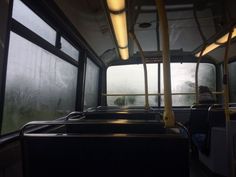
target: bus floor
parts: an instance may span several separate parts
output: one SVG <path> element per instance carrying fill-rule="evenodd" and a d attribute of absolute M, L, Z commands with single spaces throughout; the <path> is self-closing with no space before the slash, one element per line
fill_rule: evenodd
<path fill-rule="evenodd" d="M 214 174 L 201 163 L 198 159 L 192 158 L 190 161 L 190 177 L 225 177 L 223 176 L 222 176 Z"/>

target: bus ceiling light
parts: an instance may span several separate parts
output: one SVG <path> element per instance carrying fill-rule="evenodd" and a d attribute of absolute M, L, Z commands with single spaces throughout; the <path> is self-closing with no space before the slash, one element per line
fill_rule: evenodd
<path fill-rule="evenodd" d="M 226 43 L 228 38 L 229 33 L 226 34 L 218 39 L 217 41 L 211 44 L 210 44 L 207 46 L 202 54 L 202 56 L 206 55 L 208 53 L 217 48 L 221 45 Z M 233 29 L 232 35 L 231 39 L 232 38 L 236 37 L 236 27 Z M 201 51 L 199 52 L 195 55 L 196 57 L 200 57 L 200 55 Z"/>
<path fill-rule="evenodd" d="M 118 46 L 122 48 L 127 47 L 128 43 L 127 34 L 126 15 L 124 11 L 123 13 L 117 14 L 112 14 L 112 13 L 110 14 L 112 23 L 114 30 L 116 38 L 118 45 Z"/>
<path fill-rule="evenodd" d="M 125 0 L 107 0 L 107 4 L 109 11 L 110 16 L 113 28 L 118 46 L 121 59 L 126 60 L 129 58 L 128 45 L 127 23 L 126 19 L 125 4 Z"/>
<path fill-rule="evenodd" d="M 215 49 L 221 45 L 214 43 L 213 43 L 209 45 L 204 49 L 204 50 L 202 54 L 202 56 L 203 56 Z M 200 55 L 201 51 L 199 52 L 194 56 L 199 57 L 200 57 Z"/>

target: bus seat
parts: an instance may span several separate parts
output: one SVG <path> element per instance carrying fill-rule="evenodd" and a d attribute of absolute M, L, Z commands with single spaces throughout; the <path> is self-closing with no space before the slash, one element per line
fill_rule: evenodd
<path fill-rule="evenodd" d="M 209 108 L 208 116 L 209 126 L 212 127 L 225 127 L 225 111 L 223 107 L 218 108 L 212 107 Z"/>
<path fill-rule="evenodd" d="M 200 105 L 195 105 L 191 107 L 190 115 L 189 120 L 189 130 L 191 138 L 192 144 L 197 147 L 197 149 L 203 152 L 207 153 L 206 148 L 207 135 L 209 127 L 208 122 L 207 115 L 208 117 L 208 109 L 210 105 L 206 104 L 202 104 Z"/>
<path fill-rule="evenodd" d="M 236 121 L 235 119 L 232 119 L 230 122 L 229 126 L 230 128 L 230 143 L 229 141 L 230 145 L 230 152 L 234 166 L 234 170 L 236 173 Z M 231 115 L 233 116 L 233 118 L 235 118 L 235 114 Z"/>
<path fill-rule="evenodd" d="M 114 133 L 137 134 L 152 134 L 165 133 L 166 129 L 164 128 L 164 124 L 158 121 L 152 121 L 148 120 L 144 121 L 138 120 L 129 120 L 125 119 L 111 120 L 102 120 L 104 119 L 98 120 L 93 120 L 93 121 L 84 119 L 86 120 L 80 121 L 76 124 L 66 125 L 67 134 L 68 133 L 79 133 L 100 134 L 110 134 Z"/>
<path fill-rule="evenodd" d="M 96 120 L 107 119 L 121 119 L 138 120 L 161 120 L 161 116 L 159 112 L 147 112 L 143 110 L 137 109 L 139 110 L 130 109 L 127 111 L 126 109 L 125 111 L 121 109 L 117 110 L 112 110 L 114 109 L 109 110 L 110 109 L 106 110 L 97 110 L 89 112 L 87 112 L 86 117 L 86 119 Z"/>
<path fill-rule="evenodd" d="M 200 133 L 207 133 L 208 127 L 207 117 L 208 113 L 208 109 L 204 109 L 200 108 L 202 109 L 191 109 L 189 121 L 189 130 L 191 134 Z"/>
<path fill-rule="evenodd" d="M 221 175 L 223 176 L 227 176 L 228 167 L 227 158 L 226 139 L 226 137 L 225 128 L 219 127 L 212 127 L 211 129 L 209 145 L 209 154 L 207 155 L 199 151 L 199 160 L 215 174 Z"/>
<path fill-rule="evenodd" d="M 150 135 L 134 134 L 112 134 L 106 135 L 70 134 L 51 135 L 42 133 L 40 134 L 24 134 L 21 139 L 23 152 L 24 173 L 25 177 L 49 177 L 53 176 L 62 177 L 68 176 L 72 177 L 77 176 L 95 177 L 93 176 L 114 177 L 126 176 L 135 177 L 150 177 L 159 176 L 172 177 L 174 176 L 189 177 L 188 139 L 179 134 L 154 134 Z"/>
<path fill-rule="evenodd" d="M 206 166 L 214 173 L 219 175 L 226 176 L 228 175 L 229 168 L 227 156 L 228 156 L 228 152 L 230 149 L 231 153 L 232 158 L 233 157 L 235 171 L 236 169 L 236 121 L 232 119 L 229 123 L 229 128 L 230 144 L 229 149 L 227 149 L 226 144 L 226 131 L 225 127 L 222 127 L 222 124 L 218 124 L 217 128 L 215 123 L 210 129 L 210 133 L 209 134 L 210 138 L 209 145 L 209 154 L 207 155 L 201 152 L 199 152 L 199 158 L 202 163 Z M 217 115 L 220 116 L 225 117 L 223 108 L 221 113 Z M 234 113 L 232 116 L 235 117 Z M 216 113 L 218 112 L 213 112 Z M 221 153 L 224 152 L 226 153 Z"/>
<path fill-rule="evenodd" d="M 199 149 L 201 152 L 202 153 L 206 155 L 210 155 L 209 154 L 211 150 L 211 138 L 212 128 L 215 127 L 220 127 L 224 128 L 225 126 L 225 116 L 224 107 L 223 109 L 222 105 L 213 105 L 209 108 L 208 112 L 207 121 L 208 126 L 207 131 L 207 133 L 203 135 L 205 139 L 199 139 L 202 140 L 201 145 Z M 198 146 L 199 148 L 199 145 Z"/>
<path fill-rule="evenodd" d="M 202 109 L 200 108 L 204 109 L 207 109 L 211 106 L 213 105 L 211 104 L 193 104 L 192 106 L 191 104 L 191 109 Z"/>

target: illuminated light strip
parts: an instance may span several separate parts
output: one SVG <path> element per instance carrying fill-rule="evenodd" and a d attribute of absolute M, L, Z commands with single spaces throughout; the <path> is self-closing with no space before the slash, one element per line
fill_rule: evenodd
<path fill-rule="evenodd" d="M 202 56 L 206 55 L 208 53 L 217 48 L 223 44 L 225 44 L 227 41 L 229 33 L 226 34 L 220 38 L 215 42 L 207 46 L 202 54 Z M 236 28 L 233 29 L 233 30 L 231 39 L 235 37 L 236 37 Z M 201 51 L 196 54 L 195 55 L 196 57 L 200 57 L 200 55 Z"/>
<path fill-rule="evenodd" d="M 227 42 L 229 33 L 225 34 L 224 36 L 217 40 L 217 43 L 222 44 L 226 43 Z M 236 37 L 236 28 L 233 29 L 235 30 L 233 30 L 231 39 L 235 37 Z"/>
<path fill-rule="evenodd" d="M 126 60 L 129 58 L 128 43 L 127 24 L 125 8 L 125 0 L 107 0 L 107 4 L 110 12 L 110 16 L 114 31 L 115 35 L 119 50 L 119 52 L 121 59 Z"/>
<path fill-rule="evenodd" d="M 111 13 L 110 15 L 112 23 L 116 38 L 118 45 L 119 48 L 123 48 L 127 47 L 128 43 L 127 28 L 126 18 L 126 14 L 124 11 L 123 13 L 117 14 L 113 14 Z"/>
<path fill-rule="evenodd" d="M 213 43 L 211 44 L 205 48 L 204 52 L 202 53 L 202 57 L 203 56 L 215 49 L 221 45 Z M 201 51 L 199 52 L 195 55 L 196 57 L 200 57 Z"/>

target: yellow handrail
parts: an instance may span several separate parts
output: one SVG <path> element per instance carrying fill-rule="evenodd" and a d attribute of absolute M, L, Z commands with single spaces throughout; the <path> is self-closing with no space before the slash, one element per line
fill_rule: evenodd
<path fill-rule="evenodd" d="M 167 17 L 164 2 L 163 0 L 155 0 L 159 17 L 160 31 L 161 33 L 163 50 L 162 54 L 163 60 L 163 67 L 164 87 L 164 106 L 165 104 L 164 111 L 164 118 L 165 126 L 168 127 L 174 127 L 175 125 L 175 118 L 174 113 L 172 110 L 172 106 L 171 87 L 171 80 L 170 67 L 169 48 L 169 43 L 168 24 Z"/>
<path fill-rule="evenodd" d="M 230 45 L 233 29 L 229 32 L 229 33 L 226 46 L 225 48 L 224 61 L 224 98 L 224 105 L 226 121 L 226 142 L 228 150 L 228 154 L 229 172 L 229 177 L 235 177 L 234 161 L 233 154 L 232 146 L 231 141 L 231 133 L 230 128 L 231 130 L 230 123 L 230 118 L 229 101 L 229 88 L 228 81 L 229 83 L 228 76 L 229 75 L 228 68 L 228 60 L 229 60 L 228 56 Z"/>
<path fill-rule="evenodd" d="M 230 120 L 229 111 L 229 90 L 228 81 L 229 83 L 228 76 L 228 63 L 229 59 L 228 58 L 228 54 L 230 46 L 230 43 L 232 35 L 232 30 L 231 30 L 228 36 L 227 43 L 225 48 L 224 63 L 224 84 L 223 82 L 224 86 L 224 99 L 225 111 L 226 121 Z"/>
<path fill-rule="evenodd" d="M 120 93 L 113 93 L 109 94 L 103 93 L 102 96 L 145 96 L 145 94 L 141 93 L 124 93 L 126 94 Z M 180 93 L 171 93 L 171 95 L 194 95 L 197 93 L 191 92 L 185 92 L 187 93 L 182 92 Z M 148 96 L 153 96 L 164 95 L 164 93 L 148 93 Z M 212 92 L 212 94 L 219 95 L 225 93 L 223 92 Z"/>
<path fill-rule="evenodd" d="M 149 105 L 148 90 L 148 84 L 147 69 L 146 62 L 145 58 L 144 53 L 138 40 L 137 39 L 135 34 L 130 32 L 129 34 L 132 39 L 133 39 L 137 46 L 140 52 L 142 60 L 144 70 L 144 74 L 145 88 L 145 108 L 148 109 L 149 109 Z"/>
<path fill-rule="evenodd" d="M 205 48 L 204 46 L 200 53 L 200 55 L 197 62 L 196 66 L 195 75 L 195 84 L 196 98 L 196 102 L 198 105 L 199 101 L 199 96 L 198 81 L 198 75 L 199 67 L 203 54 L 203 53 L 205 49 Z"/>

